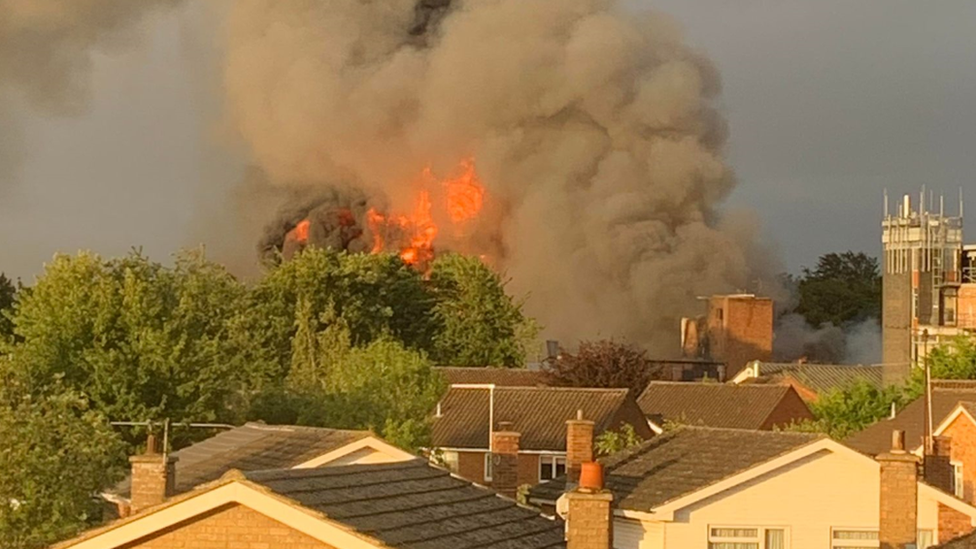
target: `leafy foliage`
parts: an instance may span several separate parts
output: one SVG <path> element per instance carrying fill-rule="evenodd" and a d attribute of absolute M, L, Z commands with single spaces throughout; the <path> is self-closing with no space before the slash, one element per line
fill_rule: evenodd
<path fill-rule="evenodd" d="M 17 293 L 17 289 L 13 282 L 2 273 L 0 273 L 0 341 L 13 334 L 13 323 L 11 319 L 13 312 L 13 308 Z"/>
<path fill-rule="evenodd" d="M 527 344 L 533 340 L 538 331 L 536 325 L 522 314 L 522 306 L 505 293 L 505 285 L 500 276 L 477 258 L 451 254 L 436 258 L 432 265 L 429 284 L 434 297 L 434 313 L 437 330 L 430 355 L 437 364 L 457 366 L 502 366 L 515 367 L 524 365 Z"/>
<path fill-rule="evenodd" d="M 92 406 L 114 420 L 162 419 L 205 421 L 233 419 L 225 406 L 235 384 L 235 359 L 229 352 L 227 332 L 231 320 L 238 313 L 245 289 L 221 267 L 206 261 L 200 253 L 180 254 L 171 270 L 135 252 L 121 259 L 105 260 L 91 253 L 56 257 L 31 290 L 20 298 L 15 318 L 15 333 L 23 340 L 11 349 L 8 373 L 21 381 L 28 394 L 45 394 L 61 385 L 51 385 L 57 379 L 91 399 Z"/>
<path fill-rule="evenodd" d="M 880 318 L 881 308 L 881 278 L 877 259 L 864 254 L 850 251 L 839 254 L 833 253 L 821 256 L 815 270 L 804 269 L 802 278 L 798 281 L 799 302 L 796 312 L 802 315 L 811 326 L 818 326 L 829 323 L 839 326 L 846 323 L 860 321 L 870 317 Z"/>
<path fill-rule="evenodd" d="M 647 357 L 646 352 L 632 345 L 622 343 L 611 340 L 581 341 L 576 355 L 564 352 L 556 359 L 549 362 L 547 369 L 551 383 L 564 386 L 610 388 L 629 388 L 635 395 L 640 393 L 651 380 L 659 379 L 662 374 L 660 366 Z"/>
<path fill-rule="evenodd" d="M 861 379 L 842 389 L 835 389 L 820 395 L 818 399 L 810 404 L 810 408 L 816 419 L 792 425 L 787 430 L 806 432 L 823 432 L 835 439 L 841 440 L 863 429 L 877 421 L 889 415 L 893 404 L 897 409 L 907 402 L 902 388 L 898 386 L 879 388 L 866 380 Z"/>
<path fill-rule="evenodd" d="M 976 337 L 961 336 L 954 339 L 950 344 L 937 346 L 929 351 L 926 361 L 930 371 L 931 379 L 956 380 L 976 380 Z M 914 368 L 905 388 L 907 398 L 912 399 L 919 397 L 924 393 L 924 385 L 925 373 L 923 368 Z"/>
<path fill-rule="evenodd" d="M 0 546 L 12 549 L 26 549 L 45 546 L 72 535 L 96 522 L 100 517 L 100 507 L 93 495 L 121 477 L 124 453 L 122 443 L 101 414 L 90 409 L 85 399 L 73 392 L 57 391 L 53 395 L 38 398 L 22 394 L 15 396 L 11 387 L 7 387 L 7 393 L 0 403 L 0 440 L 4 441 L 0 453 L 0 488 Z"/>
<path fill-rule="evenodd" d="M 636 432 L 632 424 L 624 423 L 619 430 L 607 430 L 602 433 L 595 440 L 595 448 L 598 455 L 603 456 L 610 455 L 639 445 L 644 441 Z"/>

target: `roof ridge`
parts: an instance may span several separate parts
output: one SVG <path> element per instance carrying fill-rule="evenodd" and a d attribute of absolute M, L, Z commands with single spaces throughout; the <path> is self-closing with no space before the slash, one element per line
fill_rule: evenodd
<path fill-rule="evenodd" d="M 495 384 L 494 391 L 551 391 L 558 392 L 563 391 L 567 392 L 572 391 L 602 392 L 609 393 L 624 393 L 630 390 L 626 388 L 570 387 L 558 386 L 505 386 Z M 464 389 L 479 390 L 487 390 L 489 383 L 479 384 L 465 384 L 453 384 L 449 386 L 451 389 L 466 390 Z M 477 387 L 465 386 L 466 385 L 482 385 Z"/>

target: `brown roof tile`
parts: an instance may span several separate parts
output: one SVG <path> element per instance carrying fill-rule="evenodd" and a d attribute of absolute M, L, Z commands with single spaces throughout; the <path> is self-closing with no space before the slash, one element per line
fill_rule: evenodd
<path fill-rule="evenodd" d="M 675 382 L 651 382 L 638 399 L 638 404 L 647 416 L 658 421 L 667 420 L 688 425 L 722 428 L 751 429 L 771 428 L 767 421 L 776 410 L 788 399 L 796 399 L 791 404 L 794 411 L 789 413 L 790 417 L 784 417 L 782 422 L 787 424 L 791 420 L 812 419 L 813 417 L 793 388 L 785 385 L 739 385 L 712 383 Z"/>
<path fill-rule="evenodd" d="M 600 460 L 605 465 L 606 485 L 614 493 L 616 506 L 621 509 L 647 512 L 661 505 L 692 493 L 825 437 L 817 434 L 691 427 L 682 427 L 647 441 L 638 447 Z M 530 492 L 530 500 L 554 501 L 565 491 L 565 476 L 533 487 Z"/>
<path fill-rule="evenodd" d="M 497 495 L 488 489 L 460 479 L 422 460 L 414 460 L 392 464 L 353 465 L 316 469 L 265 471 L 246 473 L 247 478 L 351 528 L 362 534 L 379 539 L 387 546 L 414 549 L 455 549 L 467 547 L 481 547 L 503 549 L 565 548 L 563 523 L 542 516 L 537 512 Z"/>
<path fill-rule="evenodd" d="M 495 387 L 494 392 L 494 419 L 496 424 L 505 421 L 513 423 L 512 429 L 521 433 L 520 448 L 528 450 L 564 451 L 566 442 L 566 421 L 575 418 L 578 410 L 583 410 L 584 417 L 595 422 L 595 433 L 599 434 L 605 430 L 619 428 L 621 422 L 631 423 L 642 437 L 649 438 L 652 434 L 635 402 L 626 389 Z M 451 387 L 440 403 L 440 417 L 435 417 L 432 430 L 433 447 L 487 449 L 489 444 L 490 393 L 489 389 Z"/>
<path fill-rule="evenodd" d="M 855 450 L 874 456 L 890 449 L 892 430 L 903 430 L 906 434 L 906 445 L 914 447 L 922 444 L 925 422 L 925 398 L 918 398 L 903 409 L 892 419 L 884 419 L 849 437 L 844 443 Z M 937 380 L 932 382 L 932 407 L 933 429 L 937 427 L 960 402 L 976 401 L 976 381 Z"/>

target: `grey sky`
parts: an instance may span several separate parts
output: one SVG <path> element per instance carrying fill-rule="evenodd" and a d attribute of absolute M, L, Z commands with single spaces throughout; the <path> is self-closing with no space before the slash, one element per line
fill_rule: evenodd
<path fill-rule="evenodd" d="M 851 249 L 877 253 L 882 190 L 916 192 L 921 183 L 945 192 L 954 212 L 958 187 L 967 188 L 967 208 L 976 216 L 976 2 L 851 1 L 657 0 L 651 4 L 671 14 L 685 26 L 689 40 L 713 59 L 725 80 L 721 103 L 731 126 L 729 158 L 741 181 L 729 204 L 758 211 L 766 236 L 777 243 L 790 270 L 811 264 L 821 253 Z M 200 21 L 200 10 L 192 8 L 155 18 L 142 45 L 123 55 L 94 57 L 93 104 L 88 113 L 74 118 L 43 117 L 25 110 L 13 113 L 25 124 L 26 152 L 16 184 L 0 186 L 0 270 L 29 279 L 54 252 L 89 248 L 111 256 L 140 245 L 153 257 L 163 259 L 177 248 L 203 241 L 221 261 L 253 253 L 254 235 L 236 233 L 233 192 L 244 166 L 225 146 L 216 125 L 219 110 L 213 29 Z"/>

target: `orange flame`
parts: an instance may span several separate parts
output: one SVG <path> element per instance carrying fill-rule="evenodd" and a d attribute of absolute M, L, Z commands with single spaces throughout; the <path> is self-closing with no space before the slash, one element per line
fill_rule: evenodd
<path fill-rule="evenodd" d="M 447 190 L 447 211 L 453 223 L 462 223 L 477 216 L 483 207 L 484 195 L 485 191 L 476 173 L 473 159 L 465 159 L 461 164 L 462 174 L 455 178 L 446 180 L 444 184 Z"/>
<path fill-rule="evenodd" d="M 300 221 L 291 232 L 291 233 L 298 242 L 302 243 L 306 243 L 309 237 L 310 221 L 309 219 L 305 219 Z"/>

